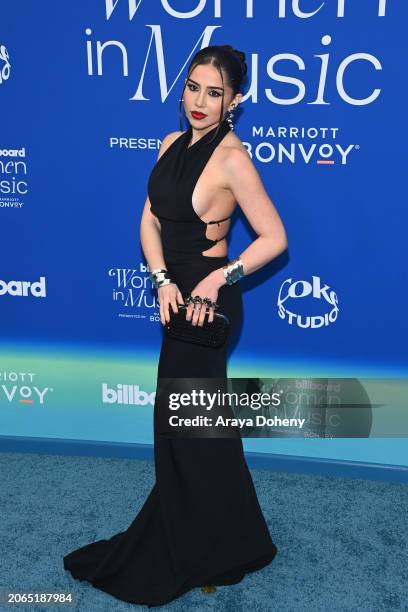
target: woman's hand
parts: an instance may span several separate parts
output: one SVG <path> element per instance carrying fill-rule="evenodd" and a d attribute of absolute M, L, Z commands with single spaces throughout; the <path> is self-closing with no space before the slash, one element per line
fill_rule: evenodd
<path fill-rule="evenodd" d="M 208 305 L 199 303 L 195 304 L 190 302 L 186 311 L 186 320 L 191 320 L 192 325 L 196 325 L 203 326 L 204 321 L 207 311 L 208 315 L 208 322 L 212 322 L 214 318 L 214 307 L 209 307 Z M 216 302 L 218 295 L 219 287 L 215 281 L 213 274 L 209 274 L 197 284 L 191 292 L 191 296 L 193 297 L 197 295 L 203 298 L 207 297 L 211 299 L 211 301 Z"/>
<path fill-rule="evenodd" d="M 157 289 L 158 293 L 158 299 L 160 307 L 160 319 L 162 324 L 164 325 L 170 321 L 169 304 L 171 304 L 173 310 L 176 314 L 178 312 L 178 308 L 177 303 L 184 304 L 184 300 L 182 295 L 178 287 L 175 283 L 169 283 L 162 286 Z"/>

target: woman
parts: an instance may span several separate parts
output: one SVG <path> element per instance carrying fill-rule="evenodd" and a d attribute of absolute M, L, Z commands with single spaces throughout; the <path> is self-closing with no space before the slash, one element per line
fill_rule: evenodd
<path fill-rule="evenodd" d="M 260 268 L 282 252 L 287 246 L 286 234 L 279 216 L 264 189 L 258 174 L 240 140 L 233 132 L 232 114 L 242 99 L 240 86 L 247 69 L 244 54 L 225 45 L 206 47 L 197 53 L 190 64 L 184 87 L 184 109 L 190 125 L 186 131 L 173 132 L 164 138 L 157 161 L 149 177 L 147 198 L 141 219 L 140 238 L 160 307 L 160 319 L 163 326 L 170 321 L 170 309 L 178 314 L 178 306 L 191 298 L 185 316 L 191 326 L 202 326 L 205 316 L 211 324 L 217 308 L 230 319 L 230 329 L 227 341 L 217 348 L 182 341 L 164 334 L 158 367 L 158 379 L 225 378 L 228 346 L 242 319 L 242 297 L 238 279 Z M 158 435 L 157 424 L 162 409 L 156 396 L 154 413 L 156 482 L 139 513 L 126 531 L 82 547 L 64 557 L 64 566 L 74 576 L 126 601 L 156 606 L 169 602 L 196 586 L 209 593 L 218 585 L 236 584 L 247 574 L 271 563 L 277 551 L 269 533 L 244 456 L 241 437 L 163 437 Z M 226 237 L 231 218 L 237 201 L 258 237 L 235 261 L 228 262 Z"/>

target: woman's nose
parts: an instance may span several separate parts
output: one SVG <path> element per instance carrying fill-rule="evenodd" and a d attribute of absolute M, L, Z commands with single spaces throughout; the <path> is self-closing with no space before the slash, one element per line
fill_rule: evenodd
<path fill-rule="evenodd" d="M 200 94 L 199 92 L 197 99 L 197 103 L 199 106 L 203 106 L 204 104 L 205 92 L 201 92 Z"/>

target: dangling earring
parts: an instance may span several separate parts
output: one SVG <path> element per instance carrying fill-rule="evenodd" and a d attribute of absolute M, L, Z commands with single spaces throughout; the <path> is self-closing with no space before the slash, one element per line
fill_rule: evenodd
<path fill-rule="evenodd" d="M 234 114 L 235 106 L 233 105 L 232 109 L 227 111 L 225 115 L 225 117 L 229 125 L 232 132 L 234 129 L 233 118 Z"/>

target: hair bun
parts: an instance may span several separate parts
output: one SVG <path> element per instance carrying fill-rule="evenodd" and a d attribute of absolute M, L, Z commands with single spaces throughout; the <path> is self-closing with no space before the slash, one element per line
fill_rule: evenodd
<path fill-rule="evenodd" d="M 247 70 L 246 57 L 245 52 L 235 49 L 230 45 L 223 45 L 223 47 L 233 53 L 237 58 L 240 62 L 243 76 L 245 76 L 247 72 Z"/>
<path fill-rule="evenodd" d="M 246 57 L 245 52 L 234 49 L 233 50 L 234 54 L 236 54 L 240 60 L 242 65 L 243 76 L 244 75 L 245 75 L 247 71 Z"/>

